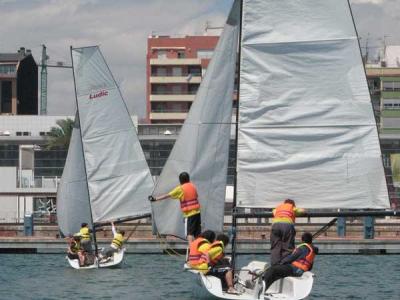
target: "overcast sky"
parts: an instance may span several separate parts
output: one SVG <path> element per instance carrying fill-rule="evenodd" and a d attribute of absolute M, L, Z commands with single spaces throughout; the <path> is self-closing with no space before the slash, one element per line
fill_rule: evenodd
<path fill-rule="evenodd" d="M 114 76 L 118 82 L 131 113 L 143 117 L 145 112 L 145 71 L 147 38 L 152 32 L 165 35 L 182 34 L 204 34 L 205 23 L 209 21 L 212 25 L 222 25 L 234 0 L 61 0 L 0 0 L 0 53 L 15 52 L 21 46 L 32 50 L 35 59 L 39 64 L 41 57 L 41 45 L 45 43 L 51 62 L 62 61 L 70 64 L 69 45 L 76 47 L 94 45 L 100 45 L 102 51 Z M 384 34 L 388 44 L 400 44 L 400 0 L 352 0 L 353 13 L 362 44 L 364 47 L 369 32 L 369 46 L 374 47 L 382 46 Z M 48 68 L 48 115 L 74 115 L 75 103 L 71 70 Z"/>

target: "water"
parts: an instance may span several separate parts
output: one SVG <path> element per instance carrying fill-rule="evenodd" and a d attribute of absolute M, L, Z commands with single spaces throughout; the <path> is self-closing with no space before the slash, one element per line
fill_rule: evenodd
<path fill-rule="evenodd" d="M 137 299 L 141 300 L 154 299 L 196 299 L 196 295 L 193 291 L 195 284 L 191 275 L 182 271 L 182 258 L 165 255 L 126 255 L 124 263 L 121 268 L 78 271 L 69 267 L 63 255 L 20 255 L 0 254 L 0 299 L 74 299 Z M 400 300 L 400 255 L 374 256 L 318 256 L 318 257 L 313 270 L 316 276 L 313 290 L 311 296 L 307 299 L 371 299 Z M 252 259 L 265 260 L 265 256 L 258 255 L 239 256 L 238 262 L 240 266 Z"/>

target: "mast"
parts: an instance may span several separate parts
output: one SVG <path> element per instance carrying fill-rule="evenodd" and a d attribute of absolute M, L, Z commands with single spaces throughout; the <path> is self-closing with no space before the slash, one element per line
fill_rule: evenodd
<path fill-rule="evenodd" d="M 240 25 L 239 31 L 239 35 L 238 40 L 239 38 L 238 57 L 238 85 L 236 107 L 236 111 L 235 134 L 235 158 L 234 181 L 234 185 L 232 209 L 232 245 L 231 243 L 232 259 L 231 263 L 232 265 L 232 269 L 235 270 L 236 242 L 236 237 L 237 219 L 235 213 L 236 213 L 237 195 L 237 164 L 238 142 L 238 135 L 239 113 L 240 87 L 240 76 L 241 54 L 241 48 L 242 30 L 243 8 L 243 0 L 240 0 L 240 8 L 239 27 Z"/>
<path fill-rule="evenodd" d="M 90 203 L 90 195 L 89 191 L 88 180 L 87 180 L 86 181 L 88 194 L 89 204 L 90 217 L 93 234 L 93 238 L 95 246 L 95 251 L 96 257 L 98 254 L 98 247 L 96 237 L 96 233 L 95 226 L 93 222 L 92 209 Z M 81 128 L 81 123 L 79 115 L 78 102 L 77 96 L 76 85 L 74 67 L 74 63 L 72 53 L 73 48 L 70 45 L 70 50 L 72 66 L 74 84 L 74 88 L 76 103 L 76 108 L 78 120 Z M 83 142 L 81 143 L 82 147 L 82 152 L 84 159 L 84 168 L 86 176 L 86 180 L 87 178 L 87 175 L 86 162 L 84 149 Z M 81 132 L 81 139 L 83 139 L 82 134 Z"/>

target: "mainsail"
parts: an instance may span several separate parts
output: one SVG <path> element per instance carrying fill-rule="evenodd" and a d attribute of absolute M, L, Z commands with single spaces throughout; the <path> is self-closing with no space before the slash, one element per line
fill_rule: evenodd
<path fill-rule="evenodd" d="M 81 140 L 70 146 L 76 151 L 81 144 L 79 157 L 81 165 L 79 167 L 79 179 L 81 179 L 83 168 L 88 194 L 85 198 L 89 200 L 93 223 L 101 223 L 132 218 L 149 214 L 151 209 L 146 197 L 153 191 L 153 181 L 131 118 L 118 87 L 98 47 L 71 48 L 73 63 L 78 114 Z M 80 214 L 82 198 L 73 196 L 69 198 L 69 206 L 73 205 L 75 210 Z M 63 182 L 70 182 L 69 173 L 63 172 Z M 66 218 L 72 218 L 71 211 L 64 212 L 61 206 L 59 214 L 69 213 Z M 58 201 L 66 202 L 66 198 Z M 67 170 L 74 167 L 66 166 Z M 60 191 L 64 190 L 61 185 Z"/>
<path fill-rule="evenodd" d="M 222 232 L 224 211 L 224 204 L 227 172 L 228 156 L 232 111 L 232 101 L 236 63 L 238 37 L 239 1 L 235 1 L 223 31 L 189 113 L 178 138 L 156 185 L 154 195 L 164 194 L 179 184 L 178 175 L 184 171 L 189 173 L 198 190 L 199 200 L 201 205 L 202 227 Z M 172 235 L 185 238 L 182 215 L 178 201 L 160 201 L 153 204 L 153 217 L 158 233 Z"/>
<path fill-rule="evenodd" d="M 350 209 L 389 208 L 389 202 L 376 125 L 360 52 L 357 35 L 347 0 L 305 0 L 301 1 L 243 0 L 243 9 L 240 76 L 240 88 L 237 166 L 237 207 L 273 207 L 280 201 L 287 198 L 295 199 L 297 206 L 308 208 L 346 208 Z"/>

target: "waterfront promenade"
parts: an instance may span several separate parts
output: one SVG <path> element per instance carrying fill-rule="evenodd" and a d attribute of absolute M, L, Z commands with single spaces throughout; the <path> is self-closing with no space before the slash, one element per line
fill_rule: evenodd
<path fill-rule="evenodd" d="M 345 231 L 345 237 L 339 237 L 336 225 L 330 228 L 316 239 L 315 243 L 319 248 L 321 254 L 400 254 L 400 218 L 382 218 L 375 221 L 374 239 L 365 239 L 363 222 L 359 220 L 347 221 Z M 65 253 L 66 247 L 66 240 L 60 238 L 57 225 L 34 225 L 33 236 L 24 236 L 24 225 L 0 224 L 0 253 Z M 126 246 L 128 253 L 156 254 L 173 252 L 173 250 L 182 251 L 186 250 L 186 242 L 173 238 L 155 238 L 152 234 L 151 223 L 147 222 L 127 224 L 119 227 L 125 230 L 127 236 L 131 234 Z M 270 246 L 269 241 L 270 225 L 262 220 L 249 219 L 238 224 L 238 252 L 242 254 L 252 254 L 269 253 Z M 298 238 L 305 230 L 314 233 L 328 222 L 324 219 L 317 223 L 299 222 L 296 227 Z M 100 247 L 108 245 L 113 237 L 109 227 L 99 228 L 96 235 Z M 228 223 L 224 228 L 227 233 L 231 229 Z"/>

